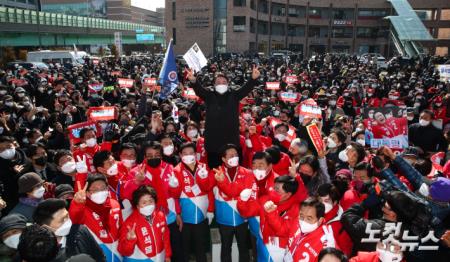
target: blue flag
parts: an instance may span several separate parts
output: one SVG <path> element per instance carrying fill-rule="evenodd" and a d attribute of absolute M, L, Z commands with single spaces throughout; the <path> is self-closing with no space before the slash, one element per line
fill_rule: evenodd
<path fill-rule="evenodd" d="M 166 52 L 162 68 L 160 72 L 158 83 L 159 82 L 161 86 L 161 91 L 159 95 L 160 99 L 165 100 L 178 86 L 178 81 L 177 68 L 174 55 L 173 50 L 172 40 L 170 40 L 168 48 Z"/>

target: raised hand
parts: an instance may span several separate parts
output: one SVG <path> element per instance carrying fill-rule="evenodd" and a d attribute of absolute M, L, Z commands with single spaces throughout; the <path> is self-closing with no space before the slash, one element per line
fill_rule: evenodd
<path fill-rule="evenodd" d="M 256 80 L 257 79 L 259 78 L 261 73 L 260 72 L 257 66 L 255 64 L 252 69 L 252 79 Z"/>
<path fill-rule="evenodd" d="M 335 245 L 335 240 L 332 227 L 329 224 L 328 226 L 324 225 L 325 226 L 322 226 L 324 233 L 323 237 L 323 241 L 326 247 L 330 247 L 333 248 L 337 245 Z"/>
<path fill-rule="evenodd" d="M 128 224 L 127 229 L 128 231 L 126 236 L 127 240 L 135 240 L 137 237 L 135 232 L 136 228 L 136 222 L 135 224 L 134 222 L 133 227 L 130 227 Z"/>
<path fill-rule="evenodd" d="M 88 172 L 88 169 L 86 159 L 86 155 L 83 155 L 83 157 L 77 156 L 76 168 L 77 172 L 78 173 L 83 174 Z"/>
<path fill-rule="evenodd" d="M 145 163 L 142 163 L 141 166 L 135 176 L 135 180 L 141 182 L 145 180 L 146 167 Z"/>
<path fill-rule="evenodd" d="M 78 190 L 75 194 L 73 200 L 78 203 L 80 204 L 84 204 L 86 201 L 86 194 L 88 186 L 87 182 L 84 187 L 85 188 L 81 188 L 81 184 L 80 181 L 77 181 L 77 186 Z"/>
<path fill-rule="evenodd" d="M 277 206 L 271 201 L 267 201 L 264 205 L 264 210 L 268 213 L 275 211 L 277 208 Z"/>
<path fill-rule="evenodd" d="M 215 178 L 217 182 L 223 182 L 225 178 L 225 177 L 222 170 L 220 168 L 218 169 L 213 169 L 215 173 Z"/>
<path fill-rule="evenodd" d="M 242 190 L 240 194 L 240 199 L 245 202 L 246 200 L 247 202 L 250 198 L 252 191 L 252 190 L 248 188 L 243 190 Z"/>
<path fill-rule="evenodd" d="M 193 69 L 187 69 L 188 74 L 187 75 L 188 80 L 192 82 L 196 82 L 196 76 L 195 78 Z"/>
<path fill-rule="evenodd" d="M 200 178 L 202 179 L 206 179 L 208 176 L 208 171 L 207 171 L 205 166 L 201 167 L 200 166 L 200 170 L 197 173 Z"/>
<path fill-rule="evenodd" d="M 15 165 L 13 168 L 13 169 L 17 174 L 21 173 L 24 169 L 24 165 Z"/>
<path fill-rule="evenodd" d="M 174 174 L 171 174 L 170 178 L 169 179 L 169 186 L 172 188 L 177 188 L 179 186 L 179 182 L 177 178 L 176 178 Z"/>
<path fill-rule="evenodd" d="M 290 161 L 289 174 L 290 176 L 295 178 L 297 175 L 297 167 L 296 163 L 292 160 Z"/>

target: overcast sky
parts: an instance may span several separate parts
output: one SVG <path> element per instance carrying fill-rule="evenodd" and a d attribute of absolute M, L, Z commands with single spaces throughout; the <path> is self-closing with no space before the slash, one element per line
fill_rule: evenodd
<path fill-rule="evenodd" d="M 131 0 L 132 5 L 151 10 L 156 10 L 156 8 L 161 7 L 165 7 L 165 0 Z"/>

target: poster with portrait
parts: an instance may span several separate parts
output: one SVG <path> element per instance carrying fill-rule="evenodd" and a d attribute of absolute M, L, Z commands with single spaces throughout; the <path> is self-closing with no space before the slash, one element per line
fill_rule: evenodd
<path fill-rule="evenodd" d="M 408 147 L 408 122 L 406 116 L 406 110 L 398 107 L 385 107 L 383 108 L 364 108 L 363 114 L 364 118 L 365 134 L 366 145 L 370 145 L 371 148 L 378 148 L 382 146 L 386 146 L 392 149 L 398 150 L 402 150 Z"/>

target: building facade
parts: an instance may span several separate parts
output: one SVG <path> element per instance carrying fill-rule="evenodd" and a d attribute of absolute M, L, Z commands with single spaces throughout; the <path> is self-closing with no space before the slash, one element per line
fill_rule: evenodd
<path fill-rule="evenodd" d="M 392 49 L 390 38 L 390 24 L 384 17 L 395 14 L 391 4 L 385 0 L 342 0 L 338 1 L 324 0 L 307 1 L 303 0 L 187 0 L 180 1 L 171 0 L 166 0 L 165 24 L 166 28 L 166 40 L 174 39 L 176 54 L 183 54 L 195 41 L 199 44 L 205 54 L 209 55 L 222 52 L 263 52 L 267 54 L 274 50 L 286 49 L 310 55 L 323 52 L 360 54 L 361 53 L 374 52 L 389 55 Z M 450 6 L 448 0 L 409 0 L 410 3 L 436 41 L 428 42 L 424 45 L 430 53 L 446 54 L 450 45 Z"/>
<path fill-rule="evenodd" d="M 24 9 L 35 10 L 39 10 L 39 0 L 0 0 L 0 6 L 5 7 L 11 7 Z"/>

